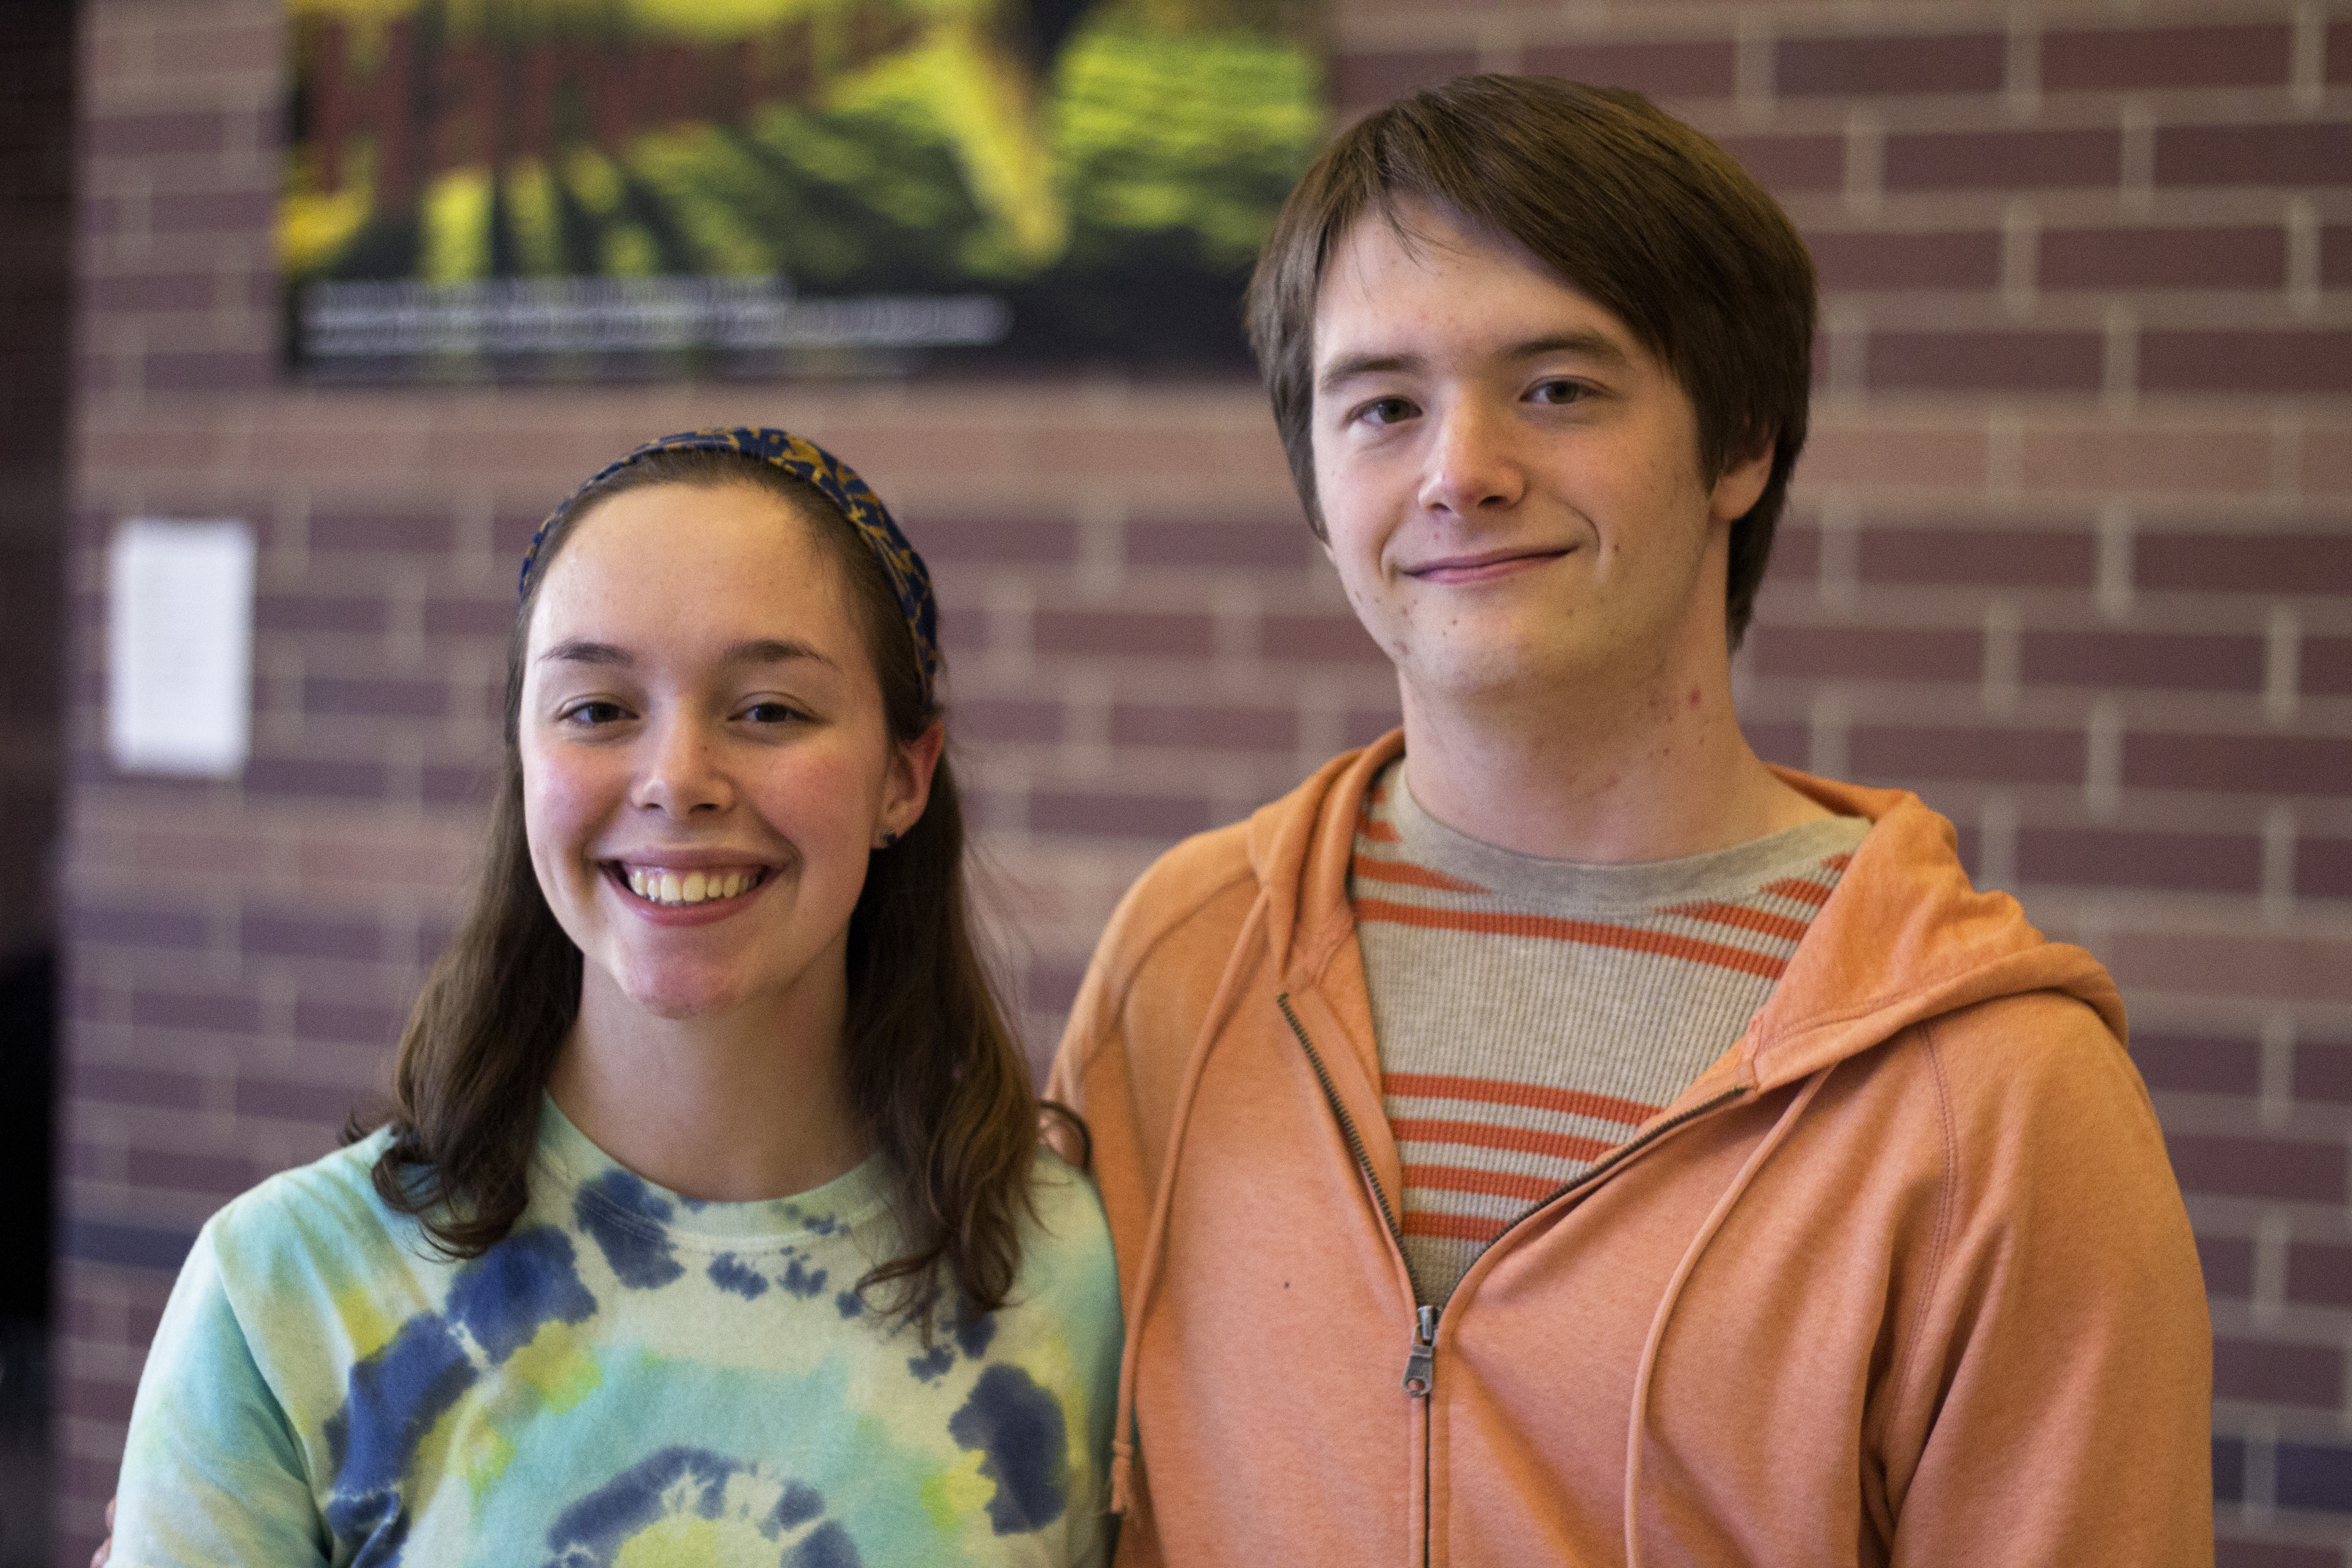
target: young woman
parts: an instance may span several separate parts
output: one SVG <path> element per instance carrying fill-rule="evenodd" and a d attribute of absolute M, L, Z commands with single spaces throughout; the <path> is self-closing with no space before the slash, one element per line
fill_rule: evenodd
<path fill-rule="evenodd" d="M 204 1227 L 160 1326 L 131 1416 L 111 1559 L 117 1565 L 302 1563 L 792 1564 L 1095 1562 L 1104 1550 L 1101 1486 L 1120 1346 L 1115 1279 L 1099 1205 L 1087 1184 L 1040 1149 L 1026 1073 L 975 954 L 961 876 L 962 826 L 936 692 L 935 613 L 925 567 L 863 481 L 819 447 L 779 431 L 736 429 L 657 440 L 595 476 L 548 520 L 526 559 L 509 665 L 504 773 L 473 911 L 419 998 L 400 1049 L 390 1121 L 336 1153 L 240 1196 Z"/>

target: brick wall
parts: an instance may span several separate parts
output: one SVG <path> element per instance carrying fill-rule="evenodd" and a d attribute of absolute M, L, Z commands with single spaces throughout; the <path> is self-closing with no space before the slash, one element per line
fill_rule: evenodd
<path fill-rule="evenodd" d="M 1704 4 L 1459 5 L 1354 0 L 1332 16 L 1338 89 L 1349 108 L 1466 68 L 1549 70 L 1643 87 L 1727 142 L 1780 195 L 1815 244 L 1828 294 L 1816 437 L 1739 679 L 1753 732 L 1771 756 L 1922 792 L 1956 819 L 1973 868 L 2116 969 L 2203 1246 L 2217 1334 L 2216 1473 L 2225 1565 L 2342 1564 L 2352 1532 L 2352 5 L 2328 4 Z M 312 392 L 277 384 L 269 231 L 281 89 L 278 12 L 261 0 L 94 0 L 86 12 L 70 773 L 61 1563 L 87 1551 L 147 1338 L 186 1235 L 227 1194 L 327 1147 L 345 1105 L 374 1086 L 406 997 L 447 929 L 477 826 L 513 562 L 531 523 L 572 481 L 640 436 L 711 420 L 779 421 L 837 445 L 889 496 L 940 577 L 959 727 L 1000 889 L 1010 963 L 1042 1049 L 1118 889 L 1174 836 L 1236 816 L 1391 720 L 1393 689 L 1298 521 L 1258 394 L 1245 384 L 1052 383 L 422 393 Z M 255 762 L 239 784 L 176 784 L 115 777 L 100 751 L 100 549 L 114 521 L 140 514 L 250 517 L 261 532 Z"/>

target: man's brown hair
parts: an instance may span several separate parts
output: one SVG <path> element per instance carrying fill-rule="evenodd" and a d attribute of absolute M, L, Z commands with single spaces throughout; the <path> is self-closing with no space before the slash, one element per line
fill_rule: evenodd
<path fill-rule="evenodd" d="M 1758 503 L 1732 526 L 1727 612 L 1732 645 L 1744 634 L 1807 425 L 1816 280 L 1806 247 L 1784 213 L 1720 147 L 1632 91 L 1544 79 L 1487 75 L 1456 79 L 1411 94 L 1357 121 L 1322 153 L 1285 203 L 1248 288 L 1247 323 L 1296 484 L 1318 538 L 1326 532 L 1316 491 L 1311 431 L 1313 321 L 1319 286 L 1330 258 L 1357 223 L 1376 216 L 1406 237 L 1406 209 L 1423 206 L 1511 242 L 1620 319 L 1694 400 L 1702 473 L 1710 484 L 1733 462 L 1772 444 L 1771 476 Z"/>

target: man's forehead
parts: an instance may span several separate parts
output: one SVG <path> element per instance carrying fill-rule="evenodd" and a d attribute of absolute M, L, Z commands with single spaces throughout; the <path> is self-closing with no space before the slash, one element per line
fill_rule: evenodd
<path fill-rule="evenodd" d="M 1456 262 L 1502 269 L 1510 283 L 1533 282 L 1538 289 L 1511 289 L 1523 300 L 1549 294 L 1557 310 L 1540 312 L 1549 320 L 1494 322 L 1506 353 L 1580 353 L 1630 364 L 1653 358 L 1640 339 L 1618 315 L 1513 237 L 1444 208 L 1415 202 L 1367 210 L 1354 219 L 1335 242 L 1318 281 L 1315 301 L 1312 361 L 1318 384 L 1329 378 L 1337 356 L 1389 358 L 1383 344 L 1402 344 L 1412 334 L 1410 322 L 1380 308 L 1383 297 L 1421 282 L 1394 263 L 1427 275 Z M 1359 302 L 1375 307 L 1368 311 L 1352 309 Z"/>

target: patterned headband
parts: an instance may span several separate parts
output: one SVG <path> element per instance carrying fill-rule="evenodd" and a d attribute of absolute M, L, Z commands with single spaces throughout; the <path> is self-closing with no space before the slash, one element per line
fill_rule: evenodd
<path fill-rule="evenodd" d="M 613 475 L 656 453 L 688 450 L 728 451 L 773 466 L 814 486 L 832 502 L 877 559 L 890 581 L 917 647 L 925 704 L 933 701 L 939 660 L 936 605 L 925 563 L 899 530 L 882 502 L 854 470 L 816 444 L 776 428 L 704 429 L 666 437 L 643 445 L 592 477 L 538 528 L 524 556 L 518 593 L 528 593 L 532 571 L 550 530 L 583 492 Z"/>

